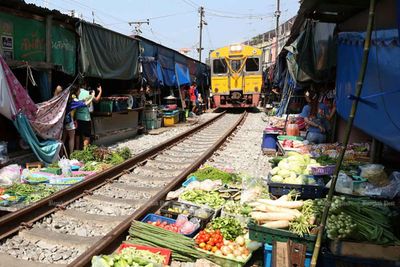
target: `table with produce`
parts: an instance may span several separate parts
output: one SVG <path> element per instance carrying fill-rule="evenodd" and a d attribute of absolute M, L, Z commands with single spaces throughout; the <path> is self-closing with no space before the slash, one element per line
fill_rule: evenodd
<path fill-rule="evenodd" d="M 90 145 L 87 149 L 75 151 L 71 154 L 71 159 L 63 158 L 56 162 L 47 166 L 21 169 L 23 168 L 16 164 L 10 165 L 0 169 L 0 210 L 11 212 L 22 208 L 32 203 L 47 197 L 56 192 L 67 187 L 80 182 L 95 174 L 120 163 L 132 156 L 128 148 L 120 149 L 113 151 L 109 149 Z"/>
<path fill-rule="evenodd" d="M 286 260 L 301 266 L 309 266 L 324 208 L 326 204 L 326 196 L 336 161 L 334 156 L 319 149 L 319 153 L 308 153 L 288 152 L 283 156 L 270 159 L 271 169 L 268 177 L 260 178 L 250 177 L 244 174 L 233 173 L 206 166 L 189 175 L 181 187 L 168 193 L 164 202 L 155 213 L 148 214 L 139 221 L 133 221 L 127 239 L 116 252 L 110 255 L 100 255 L 93 258 L 92 264 L 97 267 L 116 266 L 121 262 L 129 264 L 121 266 L 155 266 L 168 264 L 172 266 L 243 266 L 256 263 L 266 266 L 283 266 L 280 260 Z M 328 262 L 326 266 L 335 266 L 334 262 L 343 257 L 358 262 L 368 260 L 391 262 L 400 260 L 400 248 L 398 211 L 391 201 L 398 193 L 399 173 L 394 172 L 390 175 L 384 175 L 384 168 L 379 165 L 372 165 L 348 157 L 342 167 L 331 209 L 328 215 L 319 262 Z M 144 256 L 126 256 L 122 249 L 127 246 L 137 246 L 153 254 L 155 258 Z M 155 257 L 161 255 L 156 249 L 165 249 L 169 253 L 163 259 Z M 383 255 L 373 251 L 387 251 L 392 251 Z M 139 257 L 144 262 L 136 262 Z"/>

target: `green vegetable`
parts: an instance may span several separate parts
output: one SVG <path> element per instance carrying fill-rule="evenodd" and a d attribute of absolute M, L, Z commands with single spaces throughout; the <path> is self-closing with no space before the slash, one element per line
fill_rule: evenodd
<path fill-rule="evenodd" d="M 316 158 L 316 161 L 323 166 L 332 165 L 336 165 L 336 163 L 337 159 L 333 158 L 329 157 L 331 156 L 325 155 L 321 155 L 321 156 Z"/>
<path fill-rule="evenodd" d="M 301 212 L 301 216 L 295 218 L 293 221 L 289 222 L 289 230 L 294 233 L 300 236 L 308 235 L 312 232 L 309 231 L 317 225 L 314 224 L 315 218 L 315 209 L 314 202 L 311 200 L 306 200 L 303 204 Z"/>
<path fill-rule="evenodd" d="M 224 212 L 226 212 L 230 214 L 237 214 L 249 217 L 249 215 L 252 211 L 252 207 L 251 207 L 246 204 L 240 204 L 240 202 L 236 202 L 232 200 L 230 200 L 226 202 L 223 208 L 224 210 Z"/>
<path fill-rule="evenodd" d="M 26 197 L 24 201 L 24 203 L 28 204 L 42 199 L 58 191 L 58 189 L 54 187 L 48 186 L 44 184 L 31 185 L 29 184 L 14 184 L 6 190 L 5 193 L 12 195 L 20 196 L 24 196 Z"/>
<path fill-rule="evenodd" d="M 136 221 L 134 221 L 129 231 L 130 238 L 129 238 L 128 242 L 136 244 L 144 245 L 154 247 L 162 247 L 170 249 L 172 252 L 172 259 L 177 261 L 192 262 L 196 261 L 196 259 L 205 258 L 207 257 L 207 255 L 195 249 L 195 244 L 194 240 L 183 235 L 169 231 L 163 229 L 152 225 Z"/>
<path fill-rule="evenodd" d="M 225 202 L 225 201 L 220 195 L 218 192 L 214 191 L 208 192 L 209 191 L 199 190 L 188 190 L 186 191 L 180 195 L 180 199 L 183 200 L 187 201 L 200 205 L 206 205 L 212 208 L 217 209 L 223 206 Z"/>
<path fill-rule="evenodd" d="M 210 166 L 206 166 L 206 167 L 199 169 L 195 172 L 189 175 L 188 177 L 195 176 L 197 180 L 202 181 L 207 180 L 205 179 L 216 180 L 220 180 L 225 184 L 231 184 L 240 183 L 241 181 L 241 177 L 236 174 L 228 173 L 218 169 Z"/>
<path fill-rule="evenodd" d="M 28 177 L 26 180 L 29 182 L 34 183 L 38 183 L 47 182 L 49 179 L 45 177 Z"/>
<path fill-rule="evenodd" d="M 344 197 L 334 196 L 329 213 L 326 228 L 329 239 L 349 239 L 357 241 L 367 241 L 372 243 L 385 245 L 388 244 L 400 244 L 400 240 L 394 235 L 391 221 L 393 214 L 388 206 L 376 201 L 359 198 Z M 315 200 L 316 211 L 318 215 L 322 213 L 323 208 L 325 204 L 325 199 Z"/>
<path fill-rule="evenodd" d="M 220 230 L 224 238 L 228 240 L 234 240 L 239 236 L 243 234 L 244 234 L 244 232 L 240 222 L 237 219 L 229 217 L 219 217 L 215 219 L 210 223 L 210 227 L 215 230 Z"/>
<path fill-rule="evenodd" d="M 133 247 L 128 247 L 123 249 L 120 253 L 116 254 L 99 256 L 92 257 L 92 266 L 113 266 L 118 267 L 118 266 L 122 267 L 137 266 L 161 266 L 165 260 L 164 256 L 157 253 L 153 253 L 149 251 L 143 250 L 139 250 Z"/>

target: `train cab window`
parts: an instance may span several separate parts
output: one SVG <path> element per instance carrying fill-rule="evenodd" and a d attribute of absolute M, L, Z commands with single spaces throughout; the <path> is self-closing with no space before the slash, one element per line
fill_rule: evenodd
<path fill-rule="evenodd" d="M 230 63 L 232 70 L 235 72 L 239 71 L 241 66 L 241 60 L 231 60 Z"/>
<path fill-rule="evenodd" d="M 259 71 L 259 58 L 249 58 L 246 60 L 246 64 L 245 68 L 246 72 L 252 72 Z"/>
<path fill-rule="evenodd" d="M 222 74 L 227 73 L 227 66 L 225 60 L 221 59 L 216 59 L 214 60 L 213 61 L 213 73 L 216 74 Z"/>

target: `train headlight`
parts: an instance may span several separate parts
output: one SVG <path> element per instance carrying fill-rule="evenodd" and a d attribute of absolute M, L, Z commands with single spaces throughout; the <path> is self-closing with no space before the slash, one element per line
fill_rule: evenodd
<path fill-rule="evenodd" d="M 218 93 L 218 88 L 216 88 L 214 89 L 215 93 Z"/>
<path fill-rule="evenodd" d="M 258 92 L 258 90 L 259 90 L 257 86 L 254 88 L 255 93 L 256 92 Z"/>

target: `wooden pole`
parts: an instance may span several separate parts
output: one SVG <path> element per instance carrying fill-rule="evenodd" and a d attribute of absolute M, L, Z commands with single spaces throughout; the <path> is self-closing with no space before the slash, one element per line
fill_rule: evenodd
<path fill-rule="evenodd" d="M 352 127 L 356 113 L 359 100 L 361 93 L 366 70 L 368 64 L 368 60 L 372 30 L 375 13 L 375 4 L 376 0 L 370 0 L 369 15 L 366 34 L 364 45 L 363 55 L 362 60 L 360 71 L 355 91 L 355 98 L 353 101 L 351 109 L 346 127 L 343 145 L 337 162 L 329 191 L 328 196 L 323 212 L 320 225 L 318 230 L 318 234 L 311 261 L 311 267 L 315 267 L 317 263 L 318 257 L 320 250 L 323 234 L 332 200 L 337 180 L 338 175 L 342 164 L 349 139 Z"/>

